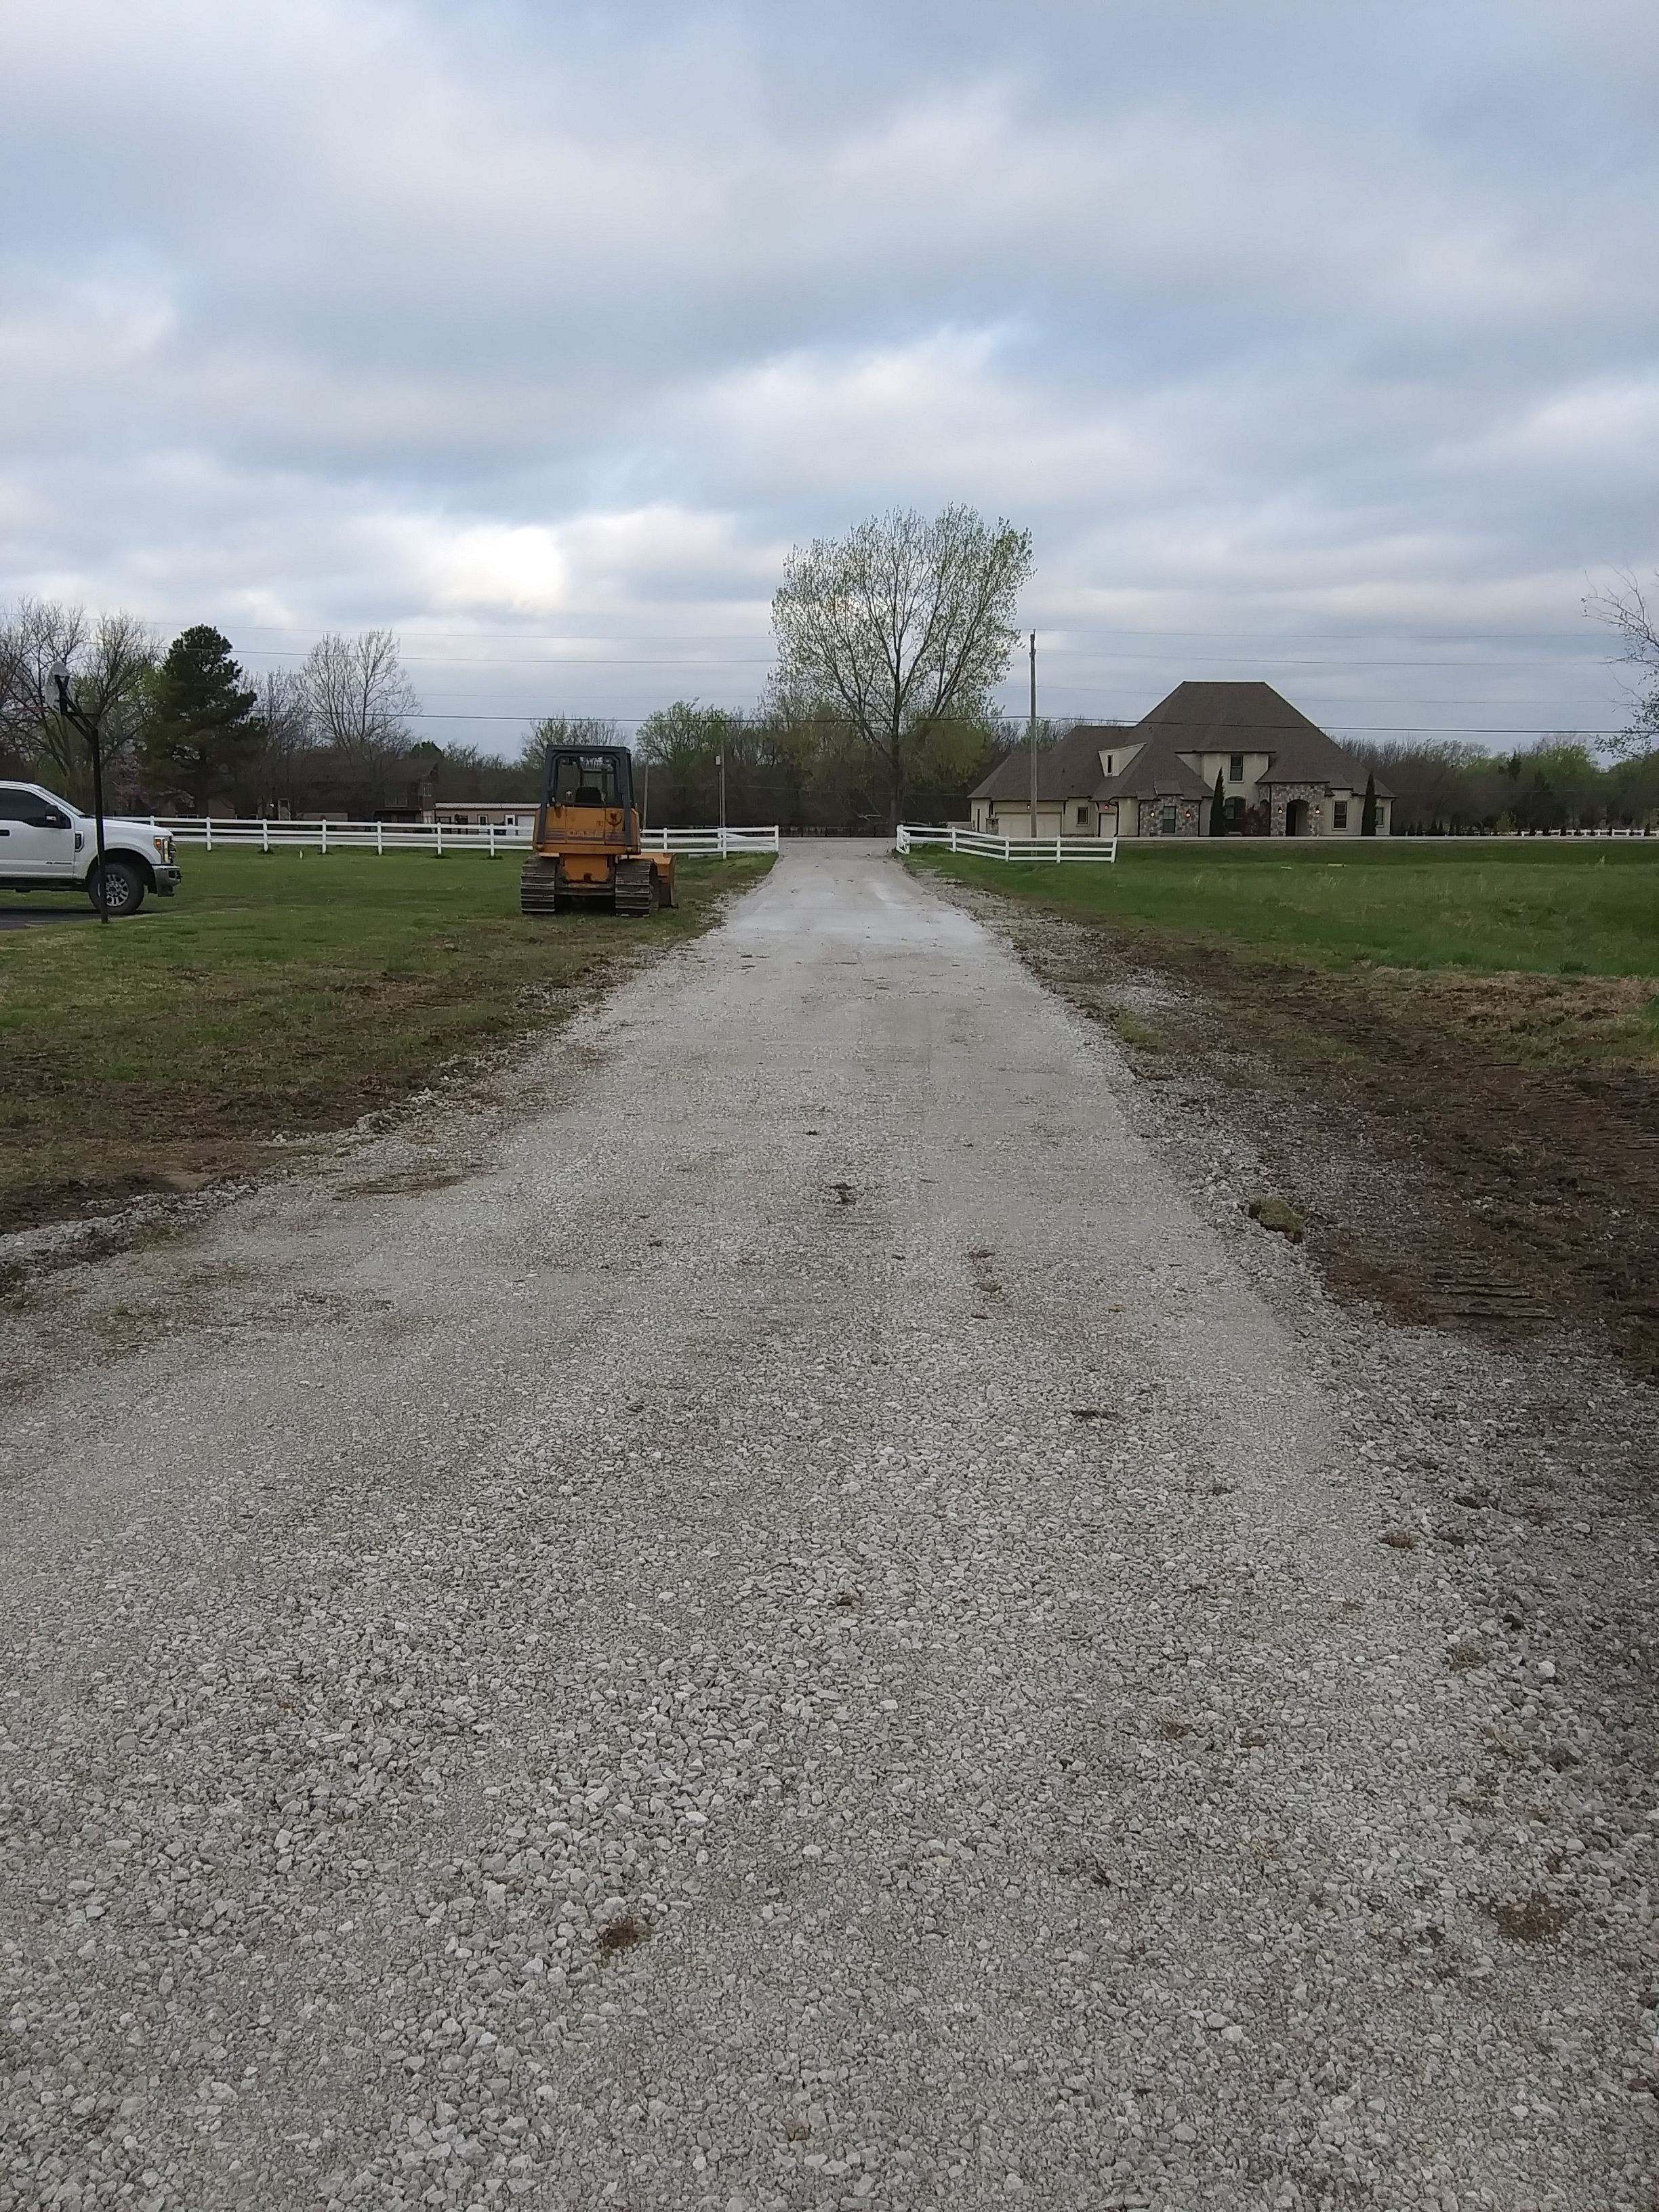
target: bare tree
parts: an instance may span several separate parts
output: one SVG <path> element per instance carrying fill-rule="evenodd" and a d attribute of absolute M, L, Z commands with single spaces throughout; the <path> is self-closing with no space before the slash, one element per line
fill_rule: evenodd
<path fill-rule="evenodd" d="M 617 722 L 611 718 L 548 716 L 538 722 L 526 738 L 520 755 L 520 765 L 540 776 L 548 752 L 555 747 L 573 746 L 610 748 L 623 744 Z"/>
<path fill-rule="evenodd" d="M 1002 520 L 990 528 L 973 508 L 953 504 L 931 520 L 909 509 L 869 519 L 842 539 L 821 538 L 791 553 L 773 607 L 780 691 L 835 707 L 880 761 L 888 788 L 890 828 L 901 819 L 915 750 L 942 722 L 980 720 L 989 712 L 991 689 L 1004 674 L 1017 638 L 1013 620 L 1018 592 L 1034 572 L 1030 535 Z"/>
<path fill-rule="evenodd" d="M 35 750 L 31 727 L 22 714 L 22 684 L 25 665 L 22 632 L 15 612 L 0 618 L 0 772 L 25 775 L 33 763 Z"/>
<path fill-rule="evenodd" d="M 1612 629 L 1623 642 L 1619 659 L 1641 670 L 1640 687 L 1630 726 L 1613 738 L 1603 740 L 1601 749 L 1617 758 L 1633 758 L 1659 747 L 1659 617 L 1650 611 L 1638 579 L 1631 572 L 1617 572 L 1614 586 L 1588 594 L 1583 603 L 1586 615 Z"/>
<path fill-rule="evenodd" d="M 397 638 L 390 630 L 371 629 L 351 640 L 339 634 L 326 634 L 311 650 L 300 672 L 305 699 L 318 738 L 334 751 L 347 775 L 373 777 L 407 751 L 410 738 L 409 722 L 418 708 L 417 694 L 402 670 Z"/>
<path fill-rule="evenodd" d="M 131 615 L 118 611 L 96 617 L 74 678 L 75 702 L 100 724 L 106 772 L 112 774 L 125 797 L 131 799 L 137 790 L 137 761 L 159 653 L 159 639 L 152 628 Z M 62 732 L 60 718 L 53 717 L 53 727 Z"/>
<path fill-rule="evenodd" d="M 317 749 L 317 737 L 302 672 L 290 668 L 266 671 L 258 679 L 256 711 L 260 735 L 259 754 L 252 773 L 258 787 L 257 802 L 262 809 L 281 802 L 293 808 L 308 763 Z"/>
<path fill-rule="evenodd" d="M 119 611 L 91 617 L 81 608 L 25 598 L 0 630 L 0 720 L 8 753 L 58 786 L 82 793 L 88 781 L 88 757 L 83 739 L 58 714 L 51 671 L 60 661 L 70 670 L 76 702 L 100 725 L 106 765 L 129 781 L 158 646 L 154 632 L 137 617 Z"/>
<path fill-rule="evenodd" d="M 59 726 L 50 671 L 60 660 L 73 667 L 85 646 L 88 627 L 85 610 L 27 597 L 21 599 L 7 624 L 9 679 L 4 703 L 9 749 L 35 770 L 47 769 L 58 764 L 62 738 L 72 738 L 74 745 L 84 752 L 81 741 Z"/>

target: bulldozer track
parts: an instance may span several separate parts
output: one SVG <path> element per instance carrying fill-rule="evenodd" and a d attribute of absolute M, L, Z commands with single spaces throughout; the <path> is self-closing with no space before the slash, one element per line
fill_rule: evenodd
<path fill-rule="evenodd" d="M 615 872 L 615 911 L 631 915 L 649 915 L 658 904 L 656 872 L 648 860 L 628 860 L 617 861 Z"/>
<path fill-rule="evenodd" d="M 533 856 L 525 863 L 520 879 L 520 908 L 524 915 L 555 914 L 558 911 L 558 888 L 559 872 L 556 861 Z"/>

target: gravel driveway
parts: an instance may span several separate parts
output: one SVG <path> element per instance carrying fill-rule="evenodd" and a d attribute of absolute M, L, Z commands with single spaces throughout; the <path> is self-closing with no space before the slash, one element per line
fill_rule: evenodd
<path fill-rule="evenodd" d="M 1320 1308 L 1289 1248 L 1244 1224 L 1228 1237 L 1121 1109 L 1113 1049 L 1037 985 L 994 937 L 870 847 L 795 848 L 717 932 L 635 979 L 470 1113 L 453 1106 L 154 1244 L 49 1279 L 7 1322 L 0 1797 L 0 2208 L 647 2207 L 1562 2207 L 1650 2212 L 1659 2141 L 1650 1821 L 1616 1789 L 1613 1708 L 1521 1619 L 1480 1618 L 1422 1527 L 1395 1527 L 1388 1345 Z"/>

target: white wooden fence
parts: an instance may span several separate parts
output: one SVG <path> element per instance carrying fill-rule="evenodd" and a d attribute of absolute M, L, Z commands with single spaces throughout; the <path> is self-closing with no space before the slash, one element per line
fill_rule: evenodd
<path fill-rule="evenodd" d="M 171 832 L 176 843 L 204 848 L 253 848 L 267 853 L 302 847 L 329 850 L 417 851 L 442 855 L 465 851 L 489 854 L 527 849 L 531 834 L 489 823 L 266 820 L 263 819 L 151 817 L 155 827 Z M 721 856 L 779 852 L 780 830 L 775 826 L 646 830 L 641 839 L 645 848 L 678 854 Z"/>
<path fill-rule="evenodd" d="M 897 850 L 903 854 L 920 846 L 939 846 L 957 852 L 1007 860 L 1038 860 L 1046 862 L 1091 861 L 1115 862 L 1117 841 L 1115 837 L 1009 838 L 961 828 L 901 824 L 895 834 Z"/>
<path fill-rule="evenodd" d="M 775 825 L 765 827 L 729 827 L 716 829 L 677 829 L 641 831 L 643 848 L 690 856 L 702 854 L 723 857 L 753 853 L 777 854 L 780 850 L 780 828 Z"/>

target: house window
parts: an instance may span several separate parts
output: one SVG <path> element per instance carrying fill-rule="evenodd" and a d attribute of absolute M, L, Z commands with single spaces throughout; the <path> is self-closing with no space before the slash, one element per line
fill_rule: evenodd
<path fill-rule="evenodd" d="M 1076 820 L 1078 827 L 1086 827 L 1089 817 L 1089 811 L 1086 805 L 1079 805 L 1076 810 Z"/>
<path fill-rule="evenodd" d="M 1232 753 L 1230 757 L 1228 776 L 1229 781 L 1234 782 L 1242 782 L 1243 779 L 1243 755 Z"/>
<path fill-rule="evenodd" d="M 1334 804 L 1333 816 L 1334 830 L 1342 830 L 1347 827 L 1348 813 L 1348 802 L 1345 800 L 1335 800 Z"/>
<path fill-rule="evenodd" d="M 1175 804 L 1170 803 L 1164 805 L 1161 811 L 1160 827 L 1162 834 L 1174 834 L 1177 827 L 1177 809 Z"/>
<path fill-rule="evenodd" d="M 1109 776 L 1115 773 L 1115 757 L 1109 753 L 1105 757 L 1105 772 Z"/>

